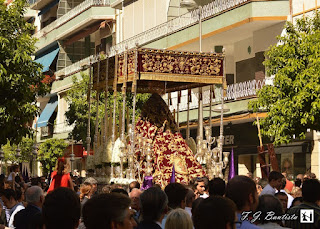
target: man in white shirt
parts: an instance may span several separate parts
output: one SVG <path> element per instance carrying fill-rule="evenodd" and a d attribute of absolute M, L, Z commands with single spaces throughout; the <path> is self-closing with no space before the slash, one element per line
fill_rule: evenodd
<path fill-rule="evenodd" d="M 282 182 L 282 178 L 284 178 L 284 177 L 281 173 L 276 171 L 272 171 L 269 175 L 268 180 L 268 185 L 261 191 L 260 196 L 266 194 L 275 195 L 276 191 L 281 189 Z"/>
<path fill-rule="evenodd" d="M 9 209 L 10 217 L 8 223 L 8 227 L 5 227 L 5 225 L 0 225 L 0 229 L 11 228 L 15 228 L 13 224 L 15 215 L 20 211 L 25 208 L 22 204 L 18 202 L 16 192 L 12 189 L 4 189 L 2 193 L 2 199 L 5 206 Z"/>

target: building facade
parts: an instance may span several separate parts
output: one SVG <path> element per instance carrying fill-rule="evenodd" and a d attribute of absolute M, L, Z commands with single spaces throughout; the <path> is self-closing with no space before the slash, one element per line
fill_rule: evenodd
<path fill-rule="evenodd" d="M 255 98 L 257 90 L 270 80 L 266 78 L 263 64 L 265 52 L 269 46 L 277 43 L 276 37 L 282 34 L 285 23 L 299 17 L 312 15 L 313 11 L 318 8 L 317 1 L 309 0 L 272 0 L 268 1 L 248 0 L 126 0 L 62 0 L 58 1 L 38 0 L 31 5 L 31 9 L 36 10 L 35 23 L 38 28 L 34 36 L 38 38 L 36 60 L 44 65 L 45 74 L 55 77 L 50 95 L 44 98 L 39 98 L 39 104 L 42 112 L 36 125 L 41 134 L 38 140 L 40 142 L 48 138 L 67 138 L 72 126 L 67 126 L 65 115 L 68 105 L 64 99 L 66 91 L 72 86 L 72 75 L 78 75 L 85 65 L 90 64 L 90 57 L 100 53 L 108 53 L 112 56 L 136 46 L 150 48 L 186 51 L 221 52 L 223 47 L 226 57 L 225 73 L 227 85 L 225 101 L 231 110 L 224 117 L 225 150 L 234 151 L 237 173 L 244 174 L 251 172 L 261 177 L 260 164 L 257 158 L 258 130 L 253 124 L 257 116 L 261 118 L 266 117 L 264 113 L 254 114 L 248 110 L 248 103 Z M 294 175 L 304 172 L 310 168 L 319 177 L 319 138 L 316 132 L 310 131 L 305 140 L 297 140 L 288 145 L 275 148 L 280 169 Z M 179 122 L 182 134 L 186 136 L 187 108 L 187 91 L 181 91 L 181 103 L 177 104 L 178 93 L 164 96 Z M 190 136 L 196 139 L 198 123 L 198 89 L 193 89 L 189 113 L 190 127 Z M 204 118 L 204 125 L 209 125 L 210 92 L 208 87 L 203 88 Z M 212 113 L 213 136 L 219 136 L 219 114 Z M 220 103 L 219 87 L 215 87 L 212 106 Z M 269 143 L 271 139 L 263 139 L 263 143 Z M 48 115 L 41 115 L 46 111 Z"/>

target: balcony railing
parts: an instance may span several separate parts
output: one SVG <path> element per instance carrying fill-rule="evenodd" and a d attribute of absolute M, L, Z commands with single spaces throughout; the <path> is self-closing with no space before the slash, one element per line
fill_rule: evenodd
<path fill-rule="evenodd" d="M 68 12 L 64 15 L 57 19 L 53 22 L 47 26 L 40 30 L 34 35 L 36 38 L 40 38 L 54 29 L 64 24 L 81 13 L 89 8 L 93 6 L 110 6 L 110 0 L 86 0 Z"/>
<path fill-rule="evenodd" d="M 120 53 L 124 51 L 127 45 L 129 49 L 134 47 L 137 42 L 140 46 L 152 41 L 180 30 L 191 26 L 199 22 L 199 9 L 191 11 L 174 19 L 159 25 L 148 30 L 135 36 L 117 44 L 117 45 L 111 47 L 110 56 L 114 56 L 116 52 Z M 219 14 L 224 11 L 231 9 L 247 2 L 249 2 L 252 0 L 216 0 L 202 7 L 201 15 L 202 20 L 212 17 Z M 75 73 L 80 71 L 83 65 L 89 64 L 89 59 L 94 57 L 91 56 L 73 64 L 65 68 L 56 72 L 57 77 L 63 75 L 67 76 Z M 58 26 L 54 24 L 63 17 L 61 17 L 43 29 L 43 30 L 47 30 Z M 87 0 L 81 4 L 88 2 L 93 2 L 98 0 Z M 70 12 L 63 16 L 71 15 L 76 15 L 76 13 L 72 13 Z M 87 8 L 88 8 L 92 5 L 86 7 L 82 6 L 82 11 Z M 81 12 L 81 10 L 77 10 L 75 8 L 71 11 Z M 110 4 L 110 0 L 104 0 L 107 1 L 106 5 Z M 65 22 L 68 19 L 64 19 Z M 36 35 L 40 37 L 42 35 Z M 67 17 L 72 18 L 71 16 Z M 38 31 L 41 32 L 42 30 Z"/>
<path fill-rule="evenodd" d="M 233 101 L 241 99 L 251 98 L 257 95 L 257 91 L 262 88 L 265 84 L 265 80 L 251 80 L 249 81 L 241 82 L 233 84 L 227 85 L 226 95 L 224 99 L 226 101 Z M 189 109 L 193 109 L 198 108 L 198 91 L 192 93 L 192 101 L 189 105 Z M 183 111 L 187 110 L 187 94 L 183 92 L 181 98 L 181 102 L 179 105 L 179 111 Z M 210 93 L 209 89 L 203 91 L 203 104 L 206 106 L 210 104 Z M 220 88 L 215 88 L 215 98 L 212 100 L 212 104 L 218 104 L 221 100 L 220 92 Z M 172 97 L 172 103 L 169 107 L 171 111 L 177 110 L 177 97 Z"/>
<path fill-rule="evenodd" d="M 96 56 L 92 55 L 88 57 L 77 62 L 67 67 L 55 72 L 56 77 L 59 78 L 61 76 L 68 76 L 72 74 L 76 73 L 83 69 L 84 66 L 88 65 L 93 62 L 94 59 L 95 61 Z"/>
<path fill-rule="evenodd" d="M 189 12 L 169 21 L 159 25 L 130 38 L 119 43 L 111 47 L 110 55 L 113 56 L 117 53 L 116 52 L 120 53 L 124 52 L 125 48 L 128 47 L 128 49 L 134 48 L 137 43 L 140 47 L 141 46 L 153 41 L 169 35 L 183 29 L 191 26 L 199 22 L 199 17 L 200 13 L 198 8 L 194 10 Z M 201 12 L 201 20 L 205 20 L 216 15 L 220 14 L 225 11 L 232 9 L 238 6 L 247 2 L 251 2 L 251 0 L 215 0 L 208 4 L 203 6 Z"/>

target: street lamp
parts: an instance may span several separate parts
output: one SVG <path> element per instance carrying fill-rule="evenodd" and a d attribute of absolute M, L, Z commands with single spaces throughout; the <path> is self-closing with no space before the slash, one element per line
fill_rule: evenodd
<path fill-rule="evenodd" d="M 20 150 L 19 146 L 18 144 L 16 151 L 16 156 L 15 154 L 16 158 L 20 158 L 21 156 L 21 148 Z"/>

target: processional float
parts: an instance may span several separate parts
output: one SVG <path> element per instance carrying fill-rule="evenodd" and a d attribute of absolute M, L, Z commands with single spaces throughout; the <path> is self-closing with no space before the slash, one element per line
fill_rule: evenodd
<path fill-rule="evenodd" d="M 119 105 L 114 95 L 113 109 L 108 109 L 107 98 L 105 104 L 105 117 L 100 122 L 100 130 L 98 118 L 96 119 L 94 139 L 93 144 L 95 155 L 88 157 L 88 167 L 92 169 L 94 162 L 102 158 L 103 163 L 108 163 L 107 169 L 102 171 L 102 175 L 109 177 L 111 181 L 119 183 L 127 183 L 133 180 L 142 181 L 144 177 L 153 177 L 154 181 L 164 187 L 169 181 L 174 166 L 175 172 L 175 179 L 182 183 L 188 183 L 191 178 L 207 175 L 211 177 L 222 176 L 221 171 L 228 162 L 228 155 L 222 153 L 223 133 L 220 128 L 220 137 L 217 141 L 217 147 L 212 150 L 211 146 L 215 139 L 211 135 L 211 121 L 205 132 L 206 140 L 203 139 L 202 92 L 199 88 L 199 131 L 197 139 L 197 153 L 194 155 L 178 131 L 175 120 L 168 107 L 160 95 L 178 91 L 178 96 L 182 96 L 180 91 L 188 89 L 188 101 L 191 96 L 191 89 L 215 84 L 220 85 L 225 84 L 224 69 L 224 54 L 174 51 L 170 50 L 161 50 L 141 48 L 138 47 L 104 59 L 100 58 L 90 65 L 90 74 L 88 99 L 90 115 L 91 88 L 96 91 L 96 101 L 99 101 L 99 92 L 112 92 L 115 96 L 120 90 L 122 95 L 122 109 Z M 135 118 L 137 93 L 152 93 L 151 97 L 142 108 L 141 117 Z M 126 108 L 126 96 L 127 92 L 132 92 L 133 102 L 132 108 Z M 87 151 L 90 152 L 90 116 L 88 122 L 87 145 Z M 189 110 L 188 108 L 187 137 L 189 137 Z M 115 171 L 113 160 L 120 164 Z M 128 117 L 128 109 L 132 109 L 132 118 Z M 119 112 L 119 118 L 116 119 L 117 108 Z M 202 168 L 201 164 L 206 164 L 206 170 Z M 97 118 L 99 115 L 99 107 L 97 107 Z M 119 140 L 115 139 L 119 131 Z M 221 98 L 223 104 L 223 89 Z M 114 155 L 118 148 L 118 155 Z M 211 108 L 210 110 L 210 122 L 211 120 Z"/>

